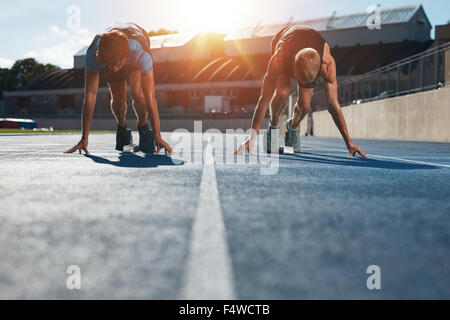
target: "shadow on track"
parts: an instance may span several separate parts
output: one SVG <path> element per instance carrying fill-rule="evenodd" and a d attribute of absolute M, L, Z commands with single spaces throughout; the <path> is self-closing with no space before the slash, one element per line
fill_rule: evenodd
<path fill-rule="evenodd" d="M 287 156 L 280 156 L 280 159 L 294 161 L 301 161 L 313 163 L 317 163 L 335 165 L 359 167 L 370 168 L 386 169 L 397 170 L 407 170 L 430 169 L 439 169 L 439 167 L 431 165 L 410 163 L 396 161 L 382 160 L 370 158 L 366 159 L 360 157 L 358 158 L 347 158 L 336 156 L 331 155 L 306 152 L 302 152 L 298 154 Z"/>
<path fill-rule="evenodd" d="M 92 155 L 85 155 L 85 157 L 91 159 L 96 163 L 114 166 L 122 168 L 155 168 L 161 166 L 177 166 L 184 165 L 184 161 L 171 158 L 170 156 L 164 155 L 145 154 L 144 158 L 133 153 L 121 153 L 119 157 L 119 161 L 112 161 L 105 158 Z"/>

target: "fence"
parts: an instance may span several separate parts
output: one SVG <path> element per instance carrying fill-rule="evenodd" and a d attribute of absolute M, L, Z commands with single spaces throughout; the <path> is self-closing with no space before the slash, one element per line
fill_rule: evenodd
<path fill-rule="evenodd" d="M 423 91 L 435 89 L 444 86 L 450 80 L 446 78 L 446 51 L 448 60 L 449 58 L 450 43 L 446 43 L 405 59 L 398 61 L 365 74 L 353 77 L 346 81 L 339 82 L 339 102 L 344 106 L 366 102 Z M 324 89 L 320 89 L 315 95 L 312 102 L 314 111 L 322 110 L 327 108 L 328 104 L 325 94 Z"/>

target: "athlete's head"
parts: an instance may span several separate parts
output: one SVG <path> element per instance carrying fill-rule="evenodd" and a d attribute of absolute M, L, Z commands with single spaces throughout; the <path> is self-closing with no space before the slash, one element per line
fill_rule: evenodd
<path fill-rule="evenodd" d="M 126 35 L 116 30 L 114 30 L 109 32 L 102 35 L 99 40 L 97 53 L 97 57 L 99 61 L 112 71 L 115 72 L 119 71 L 122 68 L 126 61 L 129 53 L 129 46 L 128 39 Z"/>
<path fill-rule="evenodd" d="M 313 82 L 318 75 L 320 70 L 321 65 L 321 61 L 320 57 L 318 53 L 315 49 L 309 48 L 305 48 L 297 53 L 295 57 L 294 64 L 294 74 L 297 81 L 300 85 L 306 85 Z"/>

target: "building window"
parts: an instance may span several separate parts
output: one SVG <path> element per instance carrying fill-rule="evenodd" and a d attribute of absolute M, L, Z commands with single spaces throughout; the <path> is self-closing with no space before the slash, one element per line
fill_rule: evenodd
<path fill-rule="evenodd" d="M 18 97 L 17 100 L 17 110 L 19 115 L 22 116 L 28 116 L 28 115 L 30 111 L 31 99 L 28 97 Z"/>
<path fill-rule="evenodd" d="M 43 104 L 47 104 L 49 101 L 48 96 L 44 95 L 42 96 L 40 96 L 40 103 Z"/>
<path fill-rule="evenodd" d="M 73 109 L 75 106 L 74 100 L 74 96 L 72 95 L 60 95 L 59 97 L 58 95 L 59 107 L 61 109 Z"/>
<path fill-rule="evenodd" d="M 237 90 L 235 89 L 227 89 L 227 96 L 233 98 L 237 96 Z"/>
<path fill-rule="evenodd" d="M 17 101 L 18 110 L 19 109 L 29 109 L 30 107 L 30 98 L 28 97 L 19 97 Z"/>
<path fill-rule="evenodd" d="M 193 90 L 191 91 L 190 92 L 190 98 L 197 98 L 199 97 L 199 93 L 198 90 Z"/>

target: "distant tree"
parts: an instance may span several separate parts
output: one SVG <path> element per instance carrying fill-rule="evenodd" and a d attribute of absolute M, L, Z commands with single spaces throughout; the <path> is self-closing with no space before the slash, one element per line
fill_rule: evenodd
<path fill-rule="evenodd" d="M 148 34 L 149 37 L 165 35 L 174 34 L 180 33 L 178 31 L 174 30 L 169 30 L 164 28 L 160 28 L 160 29 L 150 31 Z"/>
<path fill-rule="evenodd" d="M 47 72 L 60 69 L 59 67 L 52 64 L 41 64 L 39 63 L 35 65 L 32 71 L 25 76 L 26 85 L 27 84 L 29 84 L 33 79 L 42 74 Z"/>
<path fill-rule="evenodd" d="M 5 90 L 12 91 L 16 90 L 20 90 L 24 88 L 26 84 L 25 78 L 27 74 L 31 73 L 34 68 L 38 63 L 35 59 L 31 58 L 27 58 L 29 59 L 17 60 L 8 72 L 5 81 Z"/>
<path fill-rule="evenodd" d="M 13 91 L 24 90 L 32 79 L 45 72 L 53 70 L 59 69 L 59 67 L 49 64 L 44 65 L 31 58 L 21 60 L 17 60 L 12 67 L 12 68 L 8 70 L 7 74 L 4 80 L 3 87 L 4 90 Z"/>
<path fill-rule="evenodd" d="M 7 75 L 9 70 L 6 68 L 0 68 L 0 100 L 3 100 L 3 95 L 4 85 L 5 79 Z"/>

